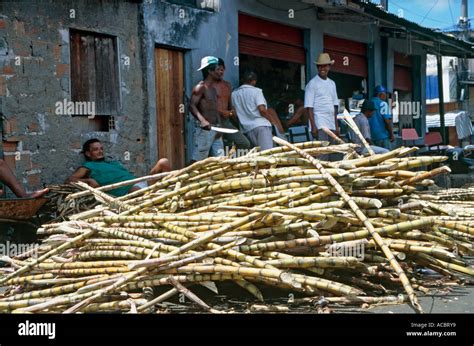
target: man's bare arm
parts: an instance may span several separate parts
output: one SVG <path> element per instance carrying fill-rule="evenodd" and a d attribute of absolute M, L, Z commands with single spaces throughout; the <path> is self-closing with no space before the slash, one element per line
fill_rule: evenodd
<path fill-rule="evenodd" d="M 290 127 L 301 119 L 304 123 L 304 116 L 306 112 L 305 108 L 302 106 L 300 106 L 289 121 L 287 122 L 286 127 L 288 128 Z"/>
<path fill-rule="evenodd" d="M 99 187 L 100 185 L 93 179 L 89 178 L 90 170 L 84 167 L 79 167 L 71 176 L 67 178 L 66 183 L 71 183 L 80 181 L 85 183 L 93 187 Z"/>
<path fill-rule="evenodd" d="M 203 96 L 204 92 L 204 88 L 202 85 L 198 85 L 193 89 L 189 107 L 189 109 L 193 116 L 199 121 L 202 128 L 208 129 L 212 128 L 210 124 L 200 112 L 197 106 L 201 100 Z"/>
<path fill-rule="evenodd" d="M 394 141 L 394 138 L 392 124 L 391 119 L 384 119 L 385 125 L 385 127 L 389 133 L 390 139 L 390 141 Z"/>
<path fill-rule="evenodd" d="M 337 118 L 338 112 L 338 106 L 334 106 L 334 110 L 335 124 L 336 135 L 339 136 L 339 126 Z"/>
<path fill-rule="evenodd" d="M 265 118 L 272 123 L 272 117 L 270 113 L 268 111 L 265 105 L 260 105 L 257 107 L 260 113 L 261 116 Z"/>
<path fill-rule="evenodd" d="M 306 112 L 311 125 L 311 132 L 314 138 L 315 137 L 316 139 L 317 135 L 318 129 L 317 129 L 314 118 L 314 112 L 312 107 L 306 107 Z"/>

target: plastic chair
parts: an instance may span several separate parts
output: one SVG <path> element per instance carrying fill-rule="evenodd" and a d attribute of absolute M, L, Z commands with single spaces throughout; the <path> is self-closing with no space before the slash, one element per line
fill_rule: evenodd
<path fill-rule="evenodd" d="M 308 127 L 303 125 L 301 126 L 289 127 L 288 132 L 290 139 L 290 143 L 295 143 L 306 142 L 311 140 Z"/>
<path fill-rule="evenodd" d="M 440 151 L 440 144 L 444 143 L 443 142 L 442 137 L 440 132 L 430 132 L 425 135 L 425 137 L 424 142 L 429 152 L 431 147 L 436 146 L 437 148 L 437 153 L 441 152 Z"/>
<path fill-rule="evenodd" d="M 401 136 L 402 134 L 402 140 L 404 144 L 405 147 L 406 145 L 406 143 L 404 142 L 411 141 L 413 142 L 420 139 L 417 132 L 415 128 L 403 128 L 402 131 Z"/>

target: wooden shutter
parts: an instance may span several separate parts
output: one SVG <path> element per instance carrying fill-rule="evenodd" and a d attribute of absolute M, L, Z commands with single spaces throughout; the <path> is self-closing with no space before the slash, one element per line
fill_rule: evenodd
<path fill-rule="evenodd" d="M 71 30 L 70 36 L 71 64 L 71 91 L 72 101 L 82 101 L 95 102 L 96 111 L 97 115 L 116 115 L 119 113 L 120 105 L 116 41 L 115 37 L 100 34 Z"/>

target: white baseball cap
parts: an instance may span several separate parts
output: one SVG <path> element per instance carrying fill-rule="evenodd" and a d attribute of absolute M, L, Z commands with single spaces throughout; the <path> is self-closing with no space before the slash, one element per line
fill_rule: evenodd
<path fill-rule="evenodd" d="M 206 56 L 201 59 L 201 65 L 199 69 L 196 71 L 199 71 L 203 69 L 212 64 L 217 64 L 219 59 L 213 56 Z"/>

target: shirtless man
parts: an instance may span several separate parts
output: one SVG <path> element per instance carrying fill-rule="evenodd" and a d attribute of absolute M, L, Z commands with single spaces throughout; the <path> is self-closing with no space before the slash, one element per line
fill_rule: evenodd
<path fill-rule="evenodd" d="M 203 80 L 198 83 L 193 89 L 189 108 L 196 120 L 193 132 L 193 141 L 192 162 L 203 160 L 209 156 L 220 156 L 224 155 L 224 149 L 222 135 L 211 130 L 211 126 L 221 126 L 221 120 L 218 110 L 217 91 L 213 85 L 222 78 L 217 70 L 218 64 L 218 58 L 211 56 L 207 56 L 201 59 L 201 67 L 197 70 L 202 72 L 203 76 Z"/>
<path fill-rule="evenodd" d="M 223 59 L 219 58 L 217 70 L 219 79 L 214 85 L 214 86 L 217 91 L 217 97 L 218 111 L 221 118 L 223 127 L 233 129 L 239 129 L 239 125 L 237 115 L 235 109 L 233 109 L 231 101 L 232 86 L 228 81 L 222 80 L 225 72 L 225 64 Z M 223 135 L 225 139 L 230 145 L 234 145 L 239 149 L 251 149 L 251 144 L 245 135 L 241 132 L 236 133 Z"/>

